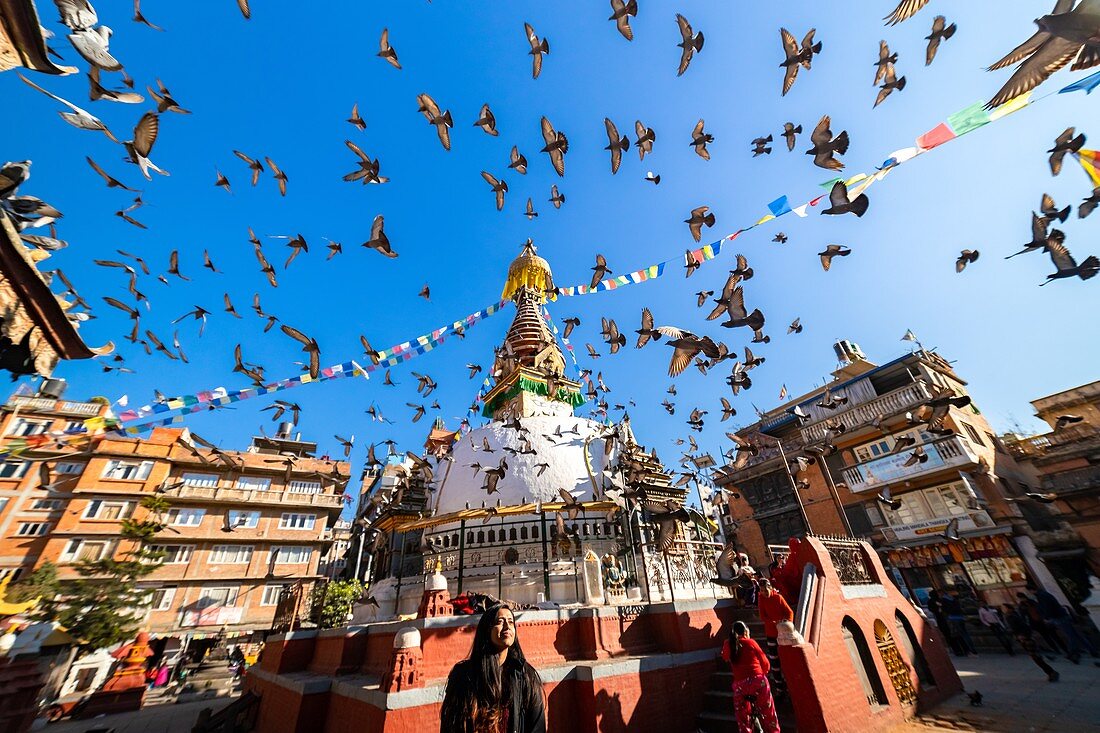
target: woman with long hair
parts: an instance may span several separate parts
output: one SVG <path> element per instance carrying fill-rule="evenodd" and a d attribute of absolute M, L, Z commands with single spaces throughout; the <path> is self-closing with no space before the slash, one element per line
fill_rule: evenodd
<path fill-rule="evenodd" d="M 518 641 L 514 616 L 510 608 L 502 604 L 494 604 L 483 613 L 476 630 L 470 656 L 455 665 L 449 676 L 441 712 L 440 733 L 545 733 L 545 711 L 541 678 L 525 657 Z"/>
<path fill-rule="evenodd" d="M 739 733 L 754 733 L 753 711 L 759 718 L 765 733 L 779 733 L 780 729 L 767 676 L 770 670 L 770 664 L 766 655 L 756 642 L 749 638 L 749 629 L 742 621 L 735 621 L 728 638 L 723 644 L 721 656 L 730 666 L 733 677 L 732 688 L 735 714 Z"/>

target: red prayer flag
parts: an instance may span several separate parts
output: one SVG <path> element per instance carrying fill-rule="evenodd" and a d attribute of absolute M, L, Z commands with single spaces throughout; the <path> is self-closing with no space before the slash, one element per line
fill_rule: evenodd
<path fill-rule="evenodd" d="M 956 137 L 956 135 L 945 122 L 940 124 L 928 132 L 917 138 L 916 142 L 917 146 L 923 150 L 929 150 L 945 143 Z"/>

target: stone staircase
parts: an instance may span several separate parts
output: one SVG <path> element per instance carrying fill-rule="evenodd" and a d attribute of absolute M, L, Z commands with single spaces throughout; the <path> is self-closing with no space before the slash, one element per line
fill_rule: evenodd
<path fill-rule="evenodd" d="M 706 691 L 703 710 L 697 718 L 697 730 L 702 733 L 736 733 L 737 729 L 736 721 L 733 711 L 732 675 L 727 664 L 716 655 L 715 672 L 711 675 L 710 688 Z M 765 644 L 764 627 L 753 608 L 737 612 L 735 619 L 743 621 L 750 628 L 750 637 L 764 648 Z M 782 733 L 790 733 L 796 731 L 794 712 L 789 700 L 784 700 L 776 705 Z"/>

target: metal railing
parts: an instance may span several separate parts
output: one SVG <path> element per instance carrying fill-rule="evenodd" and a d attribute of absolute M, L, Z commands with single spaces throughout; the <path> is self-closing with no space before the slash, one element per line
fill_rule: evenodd
<path fill-rule="evenodd" d="M 906 411 L 927 401 L 932 396 L 923 381 L 916 381 L 893 391 L 872 399 L 826 415 L 822 420 L 803 426 L 801 431 L 805 440 L 809 443 L 824 440 L 826 429 L 824 424 L 826 420 L 838 420 L 849 430 L 868 424 L 881 415 L 891 415 Z"/>
<path fill-rule="evenodd" d="M 896 454 L 891 454 L 843 468 L 842 473 L 845 482 L 851 491 L 856 492 L 868 490 L 903 480 L 908 480 L 925 473 L 948 467 L 959 466 L 971 463 L 977 463 L 978 457 L 970 452 L 967 445 L 960 436 L 952 436 L 931 441 L 921 444 L 928 456 L 927 461 L 908 467 L 903 465 L 913 451 L 906 450 Z"/>
<path fill-rule="evenodd" d="M 1052 432 L 1020 439 L 1006 443 L 1006 447 L 1013 456 L 1018 459 L 1029 459 L 1041 457 L 1048 454 L 1057 449 L 1100 436 L 1100 428 L 1086 424 L 1068 426 L 1056 432 Z"/>
<path fill-rule="evenodd" d="M 865 544 L 857 540 L 818 537 L 829 553 L 831 561 L 837 572 L 842 585 L 876 585 L 881 582 L 876 578 L 865 552 Z"/>
<path fill-rule="evenodd" d="M 10 407 L 17 407 L 38 412 L 52 412 L 84 416 L 96 416 L 102 408 L 102 404 L 56 400 L 52 398 L 11 395 L 5 404 Z"/>
<path fill-rule="evenodd" d="M 251 489 L 240 489 L 220 487 L 179 486 L 172 488 L 173 478 L 163 483 L 161 489 L 166 496 L 173 498 L 235 503 L 282 504 L 328 507 L 329 508 L 343 506 L 343 496 L 328 493 L 314 494 L 303 494 L 274 490 L 263 491 Z"/>
<path fill-rule="evenodd" d="M 1042 486 L 1045 491 L 1060 493 L 1078 492 L 1087 490 L 1100 491 L 1100 466 L 1088 466 L 1082 468 L 1042 477 Z"/>

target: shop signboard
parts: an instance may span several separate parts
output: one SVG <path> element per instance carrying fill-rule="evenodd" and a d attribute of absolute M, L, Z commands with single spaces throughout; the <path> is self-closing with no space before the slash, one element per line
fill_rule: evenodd
<path fill-rule="evenodd" d="M 986 512 L 982 511 L 954 517 L 938 517 L 907 524 L 897 525 L 882 528 L 882 532 L 885 539 L 890 542 L 920 539 L 942 535 L 951 521 L 956 518 L 960 521 L 958 528 L 960 533 L 993 526 L 993 522 Z"/>
<path fill-rule="evenodd" d="M 240 622 L 243 609 L 239 607 L 213 606 L 202 609 L 186 611 L 183 615 L 181 626 L 187 627 L 218 626 L 236 624 Z"/>

